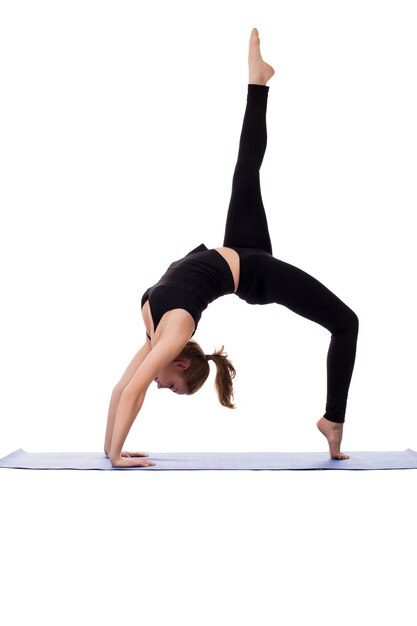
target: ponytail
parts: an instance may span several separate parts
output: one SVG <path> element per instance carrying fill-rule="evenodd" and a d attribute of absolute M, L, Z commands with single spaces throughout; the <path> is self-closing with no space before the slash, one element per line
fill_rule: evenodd
<path fill-rule="evenodd" d="M 183 376 L 187 383 L 189 394 L 193 394 L 200 389 L 209 376 L 210 370 L 209 361 L 214 360 L 216 367 L 215 388 L 221 405 L 230 408 L 236 408 L 232 401 L 234 397 L 233 388 L 233 379 L 236 375 L 236 371 L 228 356 L 224 351 L 224 345 L 220 349 L 211 354 L 205 354 L 198 343 L 190 340 L 177 358 L 188 358 L 190 361 L 189 369 L 185 370 Z"/>
<path fill-rule="evenodd" d="M 219 400 L 222 405 L 228 408 L 236 408 L 232 401 L 234 396 L 233 391 L 233 379 L 236 375 L 236 371 L 228 356 L 224 351 L 224 346 L 210 355 L 206 355 L 206 360 L 212 360 L 215 362 L 217 371 L 215 381 L 215 385 Z"/>

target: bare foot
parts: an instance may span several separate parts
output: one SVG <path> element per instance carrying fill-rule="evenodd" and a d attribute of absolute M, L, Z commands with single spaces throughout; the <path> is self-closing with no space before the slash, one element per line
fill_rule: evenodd
<path fill-rule="evenodd" d="M 266 85 L 269 79 L 275 74 L 275 70 L 263 60 L 260 51 L 260 42 L 258 30 L 253 27 L 251 34 L 249 44 L 249 54 L 248 58 L 249 64 L 249 84 L 255 84 Z"/>
<path fill-rule="evenodd" d="M 317 421 L 317 426 L 319 430 L 326 438 L 329 444 L 329 453 L 331 458 L 341 460 L 347 459 L 350 457 L 340 451 L 340 447 L 343 433 L 343 423 L 335 423 L 323 417 Z"/>

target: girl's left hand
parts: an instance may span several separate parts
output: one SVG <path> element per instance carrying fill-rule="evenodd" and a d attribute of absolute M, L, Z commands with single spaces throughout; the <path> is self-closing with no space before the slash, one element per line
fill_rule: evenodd
<path fill-rule="evenodd" d="M 142 452 L 132 452 L 122 451 L 120 456 L 123 457 L 129 457 L 127 458 L 134 457 L 148 457 L 149 455 L 149 454 Z"/>

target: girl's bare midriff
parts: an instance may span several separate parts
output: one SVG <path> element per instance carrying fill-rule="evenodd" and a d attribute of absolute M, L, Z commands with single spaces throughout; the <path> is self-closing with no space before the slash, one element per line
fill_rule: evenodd
<path fill-rule="evenodd" d="M 235 291 L 238 289 L 240 273 L 240 259 L 238 253 L 234 250 L 230 248 L 226 247 L 220 247 L 214 249 L 222 255 L 228 264 L 231 270 L 233 276 L 235 287 Z"/>

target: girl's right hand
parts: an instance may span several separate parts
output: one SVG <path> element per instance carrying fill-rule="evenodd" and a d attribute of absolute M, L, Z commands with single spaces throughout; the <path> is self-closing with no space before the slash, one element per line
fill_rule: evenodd
<path fill-rule="evenodd" d="M 152 466 L 156 465 L 156 463 L 145 459 L 141 459 L 136 457 L 122 457 L 122 456 L 117 459 L 111 460 L 112 466 L 115 467 L 145 467 Z"/>

